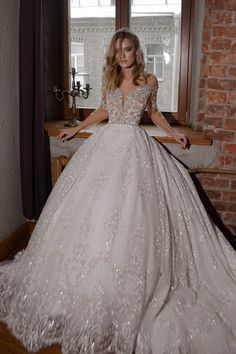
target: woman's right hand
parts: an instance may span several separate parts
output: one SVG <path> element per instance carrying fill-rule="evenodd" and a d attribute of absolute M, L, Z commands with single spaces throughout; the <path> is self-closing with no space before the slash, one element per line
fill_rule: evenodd
<path fill-rule="evenodd" d="M 57 139 L 58 139 L 63 142 L 66 140 L 68 140 L 74 136 L 79 130 L 78 127 L 72 127 L 74 128 L 70 128 L 60 129 L 59 131 L 60 133 L 58 134 Z"/>

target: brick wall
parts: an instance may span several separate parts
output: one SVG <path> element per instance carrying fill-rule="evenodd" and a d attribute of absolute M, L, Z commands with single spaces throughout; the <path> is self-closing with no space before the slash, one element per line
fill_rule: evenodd
<path fill-rule="evenodd" d="M 219 151 L 219 155 L 212 166 L 225 169 L 232 169 L 236 170 L 236 0 L 205 0 L 205 9 L 202 39 L 201 60 L 201 72 L 199 88 L 198 128 L 204 130 L 206 137 L 212 138 Z M 215 175 L 209 174 L 199 176 L 199 180 L 226 226 L 236 235 L 236 175 Z"/>

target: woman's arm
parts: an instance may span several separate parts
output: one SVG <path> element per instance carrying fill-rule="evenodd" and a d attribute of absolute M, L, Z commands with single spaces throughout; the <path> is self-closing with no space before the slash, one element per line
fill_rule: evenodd
<path fill-rule="evenodd" d="M 147 104 L 147 110 L 150 117 L 154 123 L 156 125 L 162 129 L 175 139 L 176 142 L 180 144 L 180 146 L 184 149 L 188 148 L 188 140 L 184 134 L 181 134 L 175 131 L 170 125 L 162 114 L 162 113 L 158 111 L 156 104 L 156 99 L 158 87 L 158 82 L 155 76 L 154 75 L 150 75 L 147 80 L 148 80 L 149 85 L 152 87 L 152 91 Z"/>
<path fill-rule="evenodd" d="M 177 143 L 179 143 L 182 148 L 185 149 L 188 147 L 188 140 L 186 136 L 177 132 L 173 129 L 172 128 L 164 117 L 161 113 L 162 112 L 153 112 L 149 113 L 150 116 L 155 125 L 156 125 L 162 129 L 166 132 L 171 136 L 172 136 Z"/>
<path fill-rule="evenodd" d="M 57 137 L 58 139 L 63 141 L 71 138 L 77 133 L 81 130 L 87 128 L 87 127 L 99 122 L 100 122 L 108 118 L 108 113 L 106 109 L 102 107 L 100 107 L 94 111 L 83 121 L 77 126 L 72 128 L 69 128 L 61 129 L 60 132 Z"/>

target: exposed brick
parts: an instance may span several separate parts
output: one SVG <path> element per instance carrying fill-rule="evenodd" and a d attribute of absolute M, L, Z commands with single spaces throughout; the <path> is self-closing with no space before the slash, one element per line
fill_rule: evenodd
<path fill-rule="evenodd" d="M 207 66 L 203 66 L 201 67 L 200 76 L 203 77 L 208 77 L 208 67 Z"/>
<path fill-rule="evenodd" d="M 234 235 L 236 235 L 236 223 L 233 225 L 226 223 L 225 225 L 230 232 Z"/>
<path fill-rule="evenodd" d="M 232 192 L 228 191 L 227 192 L 223 191 L 223 200 L 229 201 L 236 202 L 236 192 Z"/>
<path fill-rule="evenodd" d="M 224 128 L 226 129 L 233 130 L 235 129 L 236 131 L 236 119 L 225 119 L 224 124 Z"/>
<path fill-rule="evenodd" d="M 229 186 L 229 180 L 225 179 L 217 179 L 213 177 L 206 176 L 202 176 L 198 178 L 204 189 L 205 188 L 211 190 L 211 189 L 216 190 L 214 189 L 219 189 L 228 188 Z"/>
<path fill-rule="evenodd" d="M 203 100 L 199 100 L 198 105 L 198 111 L 200 112 L 205 111 L 205 104 Z"/>
<path fill-rule="evenodd" d="M 226 75 L 226 68 L 225 66 L 217 65 L 209 65 L 208 70 L 208 76 L 223 77 L 227 76 Z"/>
<path fill-rule="evenodd" d="M 216 131 L 212 129 L 208 129 L 204 130 L 204 137 L 212 139 L 219 141 L 232 142 L 234 141 L 234 132 L 230 131 L 218 130 Z"/>
<path fill-rule="evenodd" d="M 205 113 L 198 113 L 198 121 L 204 121 L 205 119 Z"/>
<path fill-rule="evenodd" d="M 195 129 L 201 131 L 203 130 L 203 122 L 197 122 L 196 126 L 195 124 Z"/>
<path fill-rule="evenodd" d="M 229 155 L 225 155 L 227 156 L 224 156 L 224 167 L 225 165 L 228 169 L 229 167 L 233 169 L 234 168 L 236 167 L 236 156 Z"/>
<path fill-rule="evenodd" d="M 209 45 L 206 43 L 202 43 L 201 48 L 202 53 L 208 53 L 209 49 Z M 230 46 L 231 48 L 231 43 Z"/>
<path fill-rule="evenodd" d="M 220 155 L 218 159 L 220 162 L 222 168 L 222 166 L 224 167 L 230 169 L 228 168 L 232 169 L 236 168 L 236 156 L 228 155 L 221 155 L 221 157 Z M 231 175 L 226 175 L 229 176 Z"/>
<path fill-rule="evenodd" d="M 206 92 L 205 89 L 199 89 L 199 97 L 200 99 L 204 97 L 205 97 Z"/>
<path fill-rule="evenodd" d="M 236 144 L 231 144 L 225 143 L 227 144 L 224 144 L 223 148 L 223 152 L 229 153 L 232 154 L 236 154 Z"/>
<path fill-rule="evenodd" d="M 222 215 L 222 219 L 225 223 L 230 224 L 232 224 L 236 223 L 236 221 L 235 214 L 231 212 L 232 213 L 228 212 L 223 212 Z"/>
<path fill-rule="evenodd" d="M 216 37 L 230 37 L 234 38 L 236 35 L 236 25 L 232 26 L 226 25 L 228 26 L 215 26 L 213 29 L 213 36 Z"/>
<path fill-rule="evenodd" d="M 227 173 L 227 176 L 229 178 L 229 182 L 232 178 L 235 178 L 235 174 L 234 173 L 232 175 L 230 173 Z M 225 177 L 225 174 L 221 176 Z M 229 166 L 227 168 L 229 168 Z M 228 188 L 229 190 L 230 188 Z M 230 187 L 230 186 L 229 186 Z"/>
<path fill-rule="evenodd" d="M 227 116 L 228 110 L 227 112 L 226 107 L 222 106 L 214 105 L 208 105 L 206 110 L 206 114 L 207 116 L 216 117 L 221 117 L 223 118 Z"/>
<path fill-rule="evenodd" d="M 211 8 L 207 7 L 205 7 L 204 12 L 204 17 L 207 17 L 211 16 L 212 10 Z"/>
<path fill-rule="evenodd" d="M 231 188 L 232 190 L 236 190 L 236 180 L 231 180 Z"/>
<path fill-rule="evenodd" d="M 209 78 L 207 82 L 208 84 L 208 88 L 212 89 L 221 90 L 226 90 L 233 91 L 235 89 L 236 85 L 236 84 L 235 80 L 220 79 L 210 78 Z"/>
<path fill-rule="evenodd" d="M 207 96 L 207 102 L 210 103 L 215 103 L 222 104 L 226 102 L 226 100 L 227 96 L 225 92 L 208 91 Z"/>
<path fill-rule="evenodd" d="M 232 175 L 228 174 L 227 175 L 223 174 L 219 174 L 221 173 L 217 174 L 217 178 L 219 178 L 224 180 L 227 179 L 230 183 L 230 181 L 232 177 Z"/>
<path fill-rule="evenodd" d="M 230 166 L 228 165 L 233 165 L 231 164 L 236 162 L 236 156 L 232 156 L 226 155 L 225 158 L 225 165 Z"/>
<path fill-rule="evenodd" d="M 234 19 L 234 12 L 232 11 L 227 11 L 215 10 L 214 12 L 214 16 L 213 23 L 216 24 L 228 24 L 233 23 Z"/>
<path fill-rule="evenodd" d="M 203 28 L 208 29 L 210 29 L 212 26 L 212 22 L 211 17 L 205 17 L 204 19 Z"/>
<path fill-rule="evenodd" d="M 236 1 L 234 0 L 216 0 L 213 2 L 212 0 L 211 4 L 213 5 L 214 2 L 214 4 L 216 9 L 230 10 L 235 11 L 236 11 Z"/>
<path fill-rule="evenodd" d="M 236 51 L 236 41 L 232 41 L 231 51 L 232 49 L 232 51 Z"/>
<path fill-rule="evenodd" d="M 210 42 L 210 40 L 211 36 L 209 32 L 205 30 L 204 32 L 203 30 L 202 37 L 202 41 L 205 42 Z"/>
<path fill-rule="evenodd" d="M 227 103 L 232 104 L 236 104 L 236 94 L 231 94 L 229 93 L 227 101 Z"/>
<path fill-rule="evenodd" d="M 234 105 L 230 105 L 232 106 L 227 107 L 227 118 L 233 119 L 231 118 L 236 118 L 236 104 L 234 107 Z"/>
<path fill-rule="evenodd" d="M 207 55 L 202 53 L 201 56 L 201 64 L 203 64 L 203 65 L 207 63 L 208 59 L 208 56 Z"/>
<path fill-rule="evenodd" d="M 235 64 L 236 62 L 236 52 L 235 54 L 230 52 L 231 53 L 214 52 L 212 53 L 210 53 L 210 60 L 212 63 L 225 64 Z"/>
<path fill-rule="evenodd" d="M 206 79 L 205 78 L 201 78 L 199 84 L 199 88 L 205 88 L 206 84 Z"/>
<path fill-rule="evenodd" d="M 205 112 L 206 101 L 205 97 L 200 98 L 199 96 L 198 105 L 198 110 L 201 114 L 204 110 Z"/>
<path fill-rule="evenodd" d="M 236 76 L 236 67 L 232 67 L 231 65 L 230 69 L 230 73 L 229 71 L 230 76 Z"/>
<path fill-rule="evenodd" d="M 205 191 L 210 199 L 213 200 L 220 200 L 221 198 L 221 192 L 219 191 L 209 190 L 205 190 Z"/>
<path fill-rule="evenodd" d="M 206 125 L 209 129 L 210 127 L 223 128 L 223 120 L 222 118 L 208 117 L 204 119 L 205 127 Z"/>
<path fill-rule="evenodd" d="M 227 50 L 232 48 L 231 47 L 232 41 L 230 39 L 224 38 L 214 38 L 211 42 L 211 48 L 221 50 L 219 49 L 223 49 Z"/>
<path fill-rule="evenodd" d="M 227 212 L 223 212 L 221 218 L 223 222 L 232 233 L 236 235 L 236 217 L 235 213 Z"/>
<path fill-rule="evenodd" d="M 215 0 L 205 0 L 205 7 L 209 6 L 210 8 L 214 6 L 215 6 Z"/>
<path fill-rule="evenodd" d="M 219 155 L 217 158 L 217 163 L 216 167 L 218 168 L 222 168 L 224 165 L 224 163 L 225 155 Z"/>
<path fill-rule="evenodd" d="M 228 177 L 230 181 L 231 179 L 235 178 L 235 174 L 227 174 L 227 179 Z M 222 178 L 226 176 L 224 175 L 223 173 Z"/>
<path fill-rule="evenodd" d="M 225 211 L 236 212 L 236 203 L 233 203 L 225 201 L 213 201 L 213 204 L 216 209 L 220 211 Z"/>

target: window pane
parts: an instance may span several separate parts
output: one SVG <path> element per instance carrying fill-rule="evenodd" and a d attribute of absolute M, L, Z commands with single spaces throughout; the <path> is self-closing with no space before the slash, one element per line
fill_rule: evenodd
<path fill-rule="evenodd" d="M 147 55 L 163 55 L 163 45 L 159 45 L 155 44 L 156 45 L 148 45 L 146 46 L 147 50 Z"/>
<path fill-rule="evenodd" d="M 159 78 L 159 90 L 157 102 L 160 110 L 168 112 L 176 112 L 178 105 L 179 64 L 180 62 L 180 39 L 181 17 L 181 0 L 132 0 L 131 13 L 131 27 L 139 37 L 144 51 L 146 66 L 147 70 L 154 73 Z"/>
<path fill-rule="evenodd" d="M 69 35 L 70 41 L 70 60 L 71 66 L 68 71 L 71 71 L 71 67 L 75 67 L 78 74 L 76 77 L 76 81 L 80 81 L 84 86 L 88 82 L 92 88 L 89 95 L 88 99 L 79 98 L 77 102 L 77 107 L 88 108 L 97 108 L 100 102 L 101 93 L 102 69 L 107 45 L 115 30 L 115 5 L 113 0 L 70 0 L 70 31 Z"/>
<path fill-rule="evenodd" d="M 83 43 L 71 43 L 71 54 L 79 54 L 84 55 L 84 47 Z"/>

